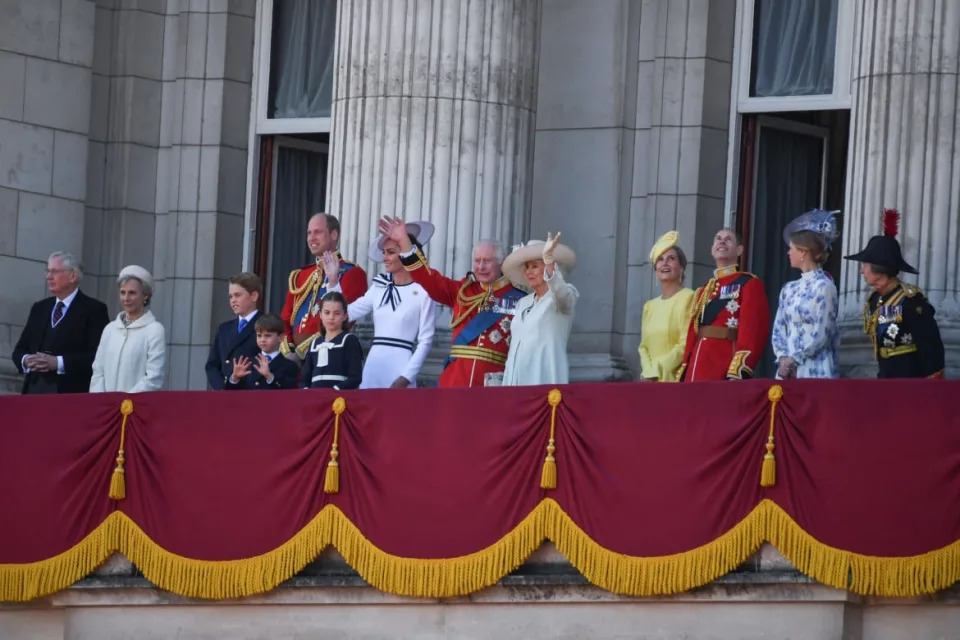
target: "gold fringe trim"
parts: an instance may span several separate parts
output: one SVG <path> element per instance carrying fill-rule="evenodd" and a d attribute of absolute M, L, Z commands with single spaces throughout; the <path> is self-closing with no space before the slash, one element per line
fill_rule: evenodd
<path fill-rule="evenodd" d="M 114 511 L 99 525 L 77 544 L 60 554 L 37 562 L 18 564 L 0 564 L 0 602 L 24 602 L 63 590 L 89 574 L 106 561 L 117 548 L 117 524 L 119 513 Z"/>
<path fill-rule="evenodd" d="M 328 505 L 292 538 L 274 550 L 249 558 L 225 561 L 196 560 L 165 551 L 125 514 L 115 511 L 80 543 L 58 556 L 34 563 L 0 565 L 0 601 L 25 601 L 61 590 L 90 573 L 116 550 L 124 554 L 158 587 L 187 597 L 217 599 L 241 597 L 269 591 L 298 572 L 331 544 L 360 575 L 376 589 L 404 596 L 447 597 L 463 595 L 491 586 L 523 563 L 548 538 L 592 584 L 609 591 L 638 597 L 676 593 L 702 586 L 737 568 L 767 540 L 779 549 L 799 571 L 824 584 L 864 595 L 908 597 L 939 591 L 960 580 L 960 540 L 930 553 L 906 557 L 877 557 L 852 553 L 818 542 L 772 501 L 764 500 L 740 522 L 717 539 L 691 550 L 666 556 L 638 557 L 616 553 L 594 542 L 553 499 L 543 499 L 531 513 L 502 538 L 481 551 L 453 558 L 419 559 L 392 555 L 375 546 L 335 505 Z"/>

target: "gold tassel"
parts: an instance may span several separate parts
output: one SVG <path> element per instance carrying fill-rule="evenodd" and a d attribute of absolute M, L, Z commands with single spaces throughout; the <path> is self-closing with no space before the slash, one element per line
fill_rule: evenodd
<path fill-rule="evenodd" d="M 123 417 L 121 427 L 121 436 L 120 443 L 116 460 L 116 466 L 112 474 L 109 491 L 109 498 L 113 500 L 121 500 L 125 498 L 125 478 L 124 465 L 125 461 L 124 454 L 125 432 L 128 417 L 132 414 L 134 408 L 132 400 L 128 398 L 122 401 L 120 411 Z"/>
<path fill-rule="evenodd" d="M 551 407 L 550 435 L 547 447 L 546 446 L 547 454 L 543 466 L 540 485 L 542 489 L 555 489 L 557 485 L 557 475 L 556 460 L 554 454 L 556 450 L 555 437 L 556 412 L 558 404 L 562 401 L 562 395 L 559 389 L 554 388 L 548 394 L 548 402 Z"/>
<path fill-rule="evenodd" d="M 777 405 L 783 396 L 783 391 L 781 385 L 773 385 L 768 392 L 768 399 L 771 403 L 770 410 L 770 419 L 768 439 L 765 446 L 766 452 L 763 459 L 760 484 L 763 487 L 771 487 L 775 485 L 776 481 L 776 462 L 774 454 L 775 445 L 774 440 L 775 411 Z"/>
<path fill-rule="evenodd" d="M 333 403 L 333 410 L 335 414 L 334 434 L 330 454 L 330 460 L 328 463 L 325 476 L 324 491 L 327 494 L 339 493 L 338 435 L 340 415 L 345 411 L 346 406 L 345 401 L 342 397 L 337 397 Z"/>

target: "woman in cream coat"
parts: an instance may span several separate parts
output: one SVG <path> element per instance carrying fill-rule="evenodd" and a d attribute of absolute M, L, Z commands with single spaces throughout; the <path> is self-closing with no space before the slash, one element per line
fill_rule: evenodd
<path fill-rule="evenodd" d="M 515 286 L 524 286 L 533 292 L 517 302 L 510 325 L 511 339 L 502 384 L 506 386 L 552 384 L 560 384 L 569 382 L 569 366 L 567 354 L 567 345 L 573 322 L 575 306 L 579 295 L 576 288 L 564 281 L 564 271 L 569 274 L 576 262 L 575 254 L 568 246 L 558 244 L 560 233 L 553 237 L 548 233 L 546 242 L 535 240 L 517 248 L 503 261 L 502 270 Z"/>
<path fill-rule="evenodd" d="M 165 335 L 164 328 L 147 308 L 153 293 L 153 278 L 147 270 L 134 264 L 121 270 L 117 282 L 123 311 L 104 328 L 94 362 L 90 388 L 90 392 L 117 392 L 132 393 L 162 389 L 164 379 L 165 347 Z"/>

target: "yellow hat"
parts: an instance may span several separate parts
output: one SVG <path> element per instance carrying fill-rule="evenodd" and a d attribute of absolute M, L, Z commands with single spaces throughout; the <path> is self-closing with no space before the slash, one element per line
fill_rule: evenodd
<path fill-rule="evenodd" d="M 658 258 L 666 251 L 677 245 L 679 239 L 679 235 L 677 231 L 673 230 L 666 233 L 660 237 L 651 249 L 649 258 L 651 263 L 655 263 Z"/>

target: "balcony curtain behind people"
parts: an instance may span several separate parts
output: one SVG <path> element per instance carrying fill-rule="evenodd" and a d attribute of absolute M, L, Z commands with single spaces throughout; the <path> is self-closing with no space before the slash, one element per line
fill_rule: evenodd
<path fill-rule="evenodd" d="M 761 124 L 758 145 L 756 186 L 749 270 L 763 276 L 771 317 L 775 317 L 780 291 L 784 283 L 795 278 L 796 274 L 792 273 L 782 236 L 782 232 L 789 220 L 804 212 L 821 205 L 821 190 L 824 144 L 823 138 L 775 128 Z M 759 377 L 772 377 L 774 373 L 772 348 L 768 343 L 763 359 L 754 374 Z"/>
<path fill-rule="evenodd" d="M 336 28 L 336 0 L 274 0 L 274 18 L 272 38 L 270 118 L 285 118 L 329 117 L 331 112 L 334 48 Z"/>
<path fill-rule="evenodd" d="M 327 158 L 324 153 L 285 146 L 282 142 L 277 145 L 276 176 L 271 231 L 269 280 L 268 285 L 268 309 L 279 310 L 283 305 L 290 271 L 303 266 L 312 259 L 306 246 L 305 231 L 310 215 L 324 210 Z"/>
<path fill-rule="evenodd" d="M 753 84 L 751 95 L 755 97 L 817 95 L 831 94 L 833 90 L 833 84 L 838 4 L 837 0 L 756 0 L 755 13 Z"/>

